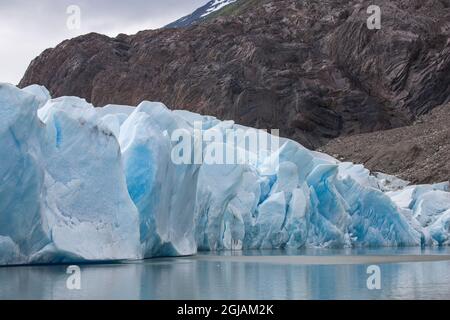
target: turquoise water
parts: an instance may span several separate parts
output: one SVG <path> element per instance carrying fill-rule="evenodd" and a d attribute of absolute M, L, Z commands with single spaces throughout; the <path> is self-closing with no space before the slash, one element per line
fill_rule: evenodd
<path fill-rule="evenodd" d="M 190 299 L 218 299 L 222 300 L 245 299 L 450 299 L 450 261 L 390 263 L 379 264 L 381 271 L 381 290 L 367 290 L 367 265 L 362 264 L 352 265 L 289 265 L 253 262 L 227 262 L 227 255 L 236 255 L 236 253 L 226 253 L 216 261 L 198 259 L 194 257 L 157 259 L 135 262 L 99 265 L 81 265 L 81 290 L 67 290 L 66 282 L 69 276 L 66 272 L 67 265 L 0 268 L 0 299 Z M 279 255 L 321 255 L 341 257 L 347 255 L 379 255 L 402 254 L 414 255 L 431 254 L 450 254 L 449 248 L 422 251 L 416 247 L 411 249 L 345 250 L 322 250 L 245 252 L 244 255 L 273 255 L 275 260 Z"/>

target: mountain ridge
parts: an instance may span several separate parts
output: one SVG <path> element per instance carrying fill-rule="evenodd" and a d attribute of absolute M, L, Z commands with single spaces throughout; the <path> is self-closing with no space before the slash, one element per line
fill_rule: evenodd
<path fill-rule="evenodd" d="M 190 14 L 183 17 L 165 26 L 164 28 L 176 28 L 187 27 L 195 23 L 201 22 L 203 20 L 208 18 L 212 14 L 231 4 L 235 3 L 239 1 L 246 1 L 244 0 L 212 0 L 207 3 L 194 11 Z"/>

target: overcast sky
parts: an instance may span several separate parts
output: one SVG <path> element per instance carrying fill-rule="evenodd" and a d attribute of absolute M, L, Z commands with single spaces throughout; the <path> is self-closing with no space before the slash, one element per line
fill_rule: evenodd
<path fill-rule="evenodd" d="M 206 4 L 209 0 L 128 0 L 124 1 L 98 0 L 0 0 L 0 82 L 7 82 L 15 84 L 19 82 L 30 62 L 34 58 L 47 48 L 55 46 L 63 40 L 90 32 L 97 32 L 113 36 L 119 33 L 133 34 L 141 30 L 159 28 L 191 12 L 202 5 Z M 67 8 L 72 5 L 80 7 L 81 19 L 80 29 L 70 30 L 67 26 L 67 20 L 72 21 L 73 14 L 67 14 Z"/>

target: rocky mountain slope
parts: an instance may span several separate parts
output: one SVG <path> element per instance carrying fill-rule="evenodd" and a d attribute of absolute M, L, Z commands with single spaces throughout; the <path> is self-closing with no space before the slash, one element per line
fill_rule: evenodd
<path fill-rule="evenodd" d="M 222 119 L 232 119 L 241 124 L 262 128 L 280 128 L 282 135 L 292 138 L 310 148 L 317 148 L 336 138 L 411 125 L 417 117 L 450 100 L 450 0 L 381 0 L 376 2 L 382 9 L 382 26 L 380 30 L 369 30 L 366 24 L 368 7 L 374 1 L 358 0 L 241 0 L 222 9 L 201 23 L 185 28 L 142 31 L 135 35 L 122 35 L 112 38 L 97 34 L 90 34 L 63 42 L 55 48 L 46 50 L 32 62 L 20 83 L 22 87 L 35 83 L 45 85 L 54 96 L 73 95 L 83 97 L 99 107 L 111 103 L 135 105 L 144 100 L 161 101 L 175 109 L 184 109 L 216 116 Z"/>
<path fill-rule="evenodd" d="M 412 125 L 394 129 L 339 138 L 333 140 L 319 150 L 330 154 L 342 160 L 351 160 L 364 165 L 374 171 L 387 172 L 414 183 L 426 183 L 439 181 L 450 180 L 450 103 L 436 108 L 430 113 L 419 118 Z"/>

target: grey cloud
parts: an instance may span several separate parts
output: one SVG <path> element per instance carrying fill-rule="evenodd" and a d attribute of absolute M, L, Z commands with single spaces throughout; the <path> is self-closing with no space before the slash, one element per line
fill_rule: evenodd
<path fill-rule="evenodd" d="M 122 1 L 100 0 L 93 1 L 85 0 L 43 0 L 39 1 L 27 0 L 18 0 L 12 1 L 0 0 L 0 82 L 8 82 L 16 84 L 20 80 L 30 61 L 46 48 L 54 46 L 65 39 L 74 37 L 89 32 L 97 32 L 114 36 L 121 32 L 128 33 L 134 33 L 140 30 L 158 28 L 184 15 L 205 4 L 209 0 L 136 0 Z M 81 29 L 76 31 L 70 31 L 66 26 L 68 15 L 65 11 L 69 5 L 78 5 L 81 10 Z"/>

